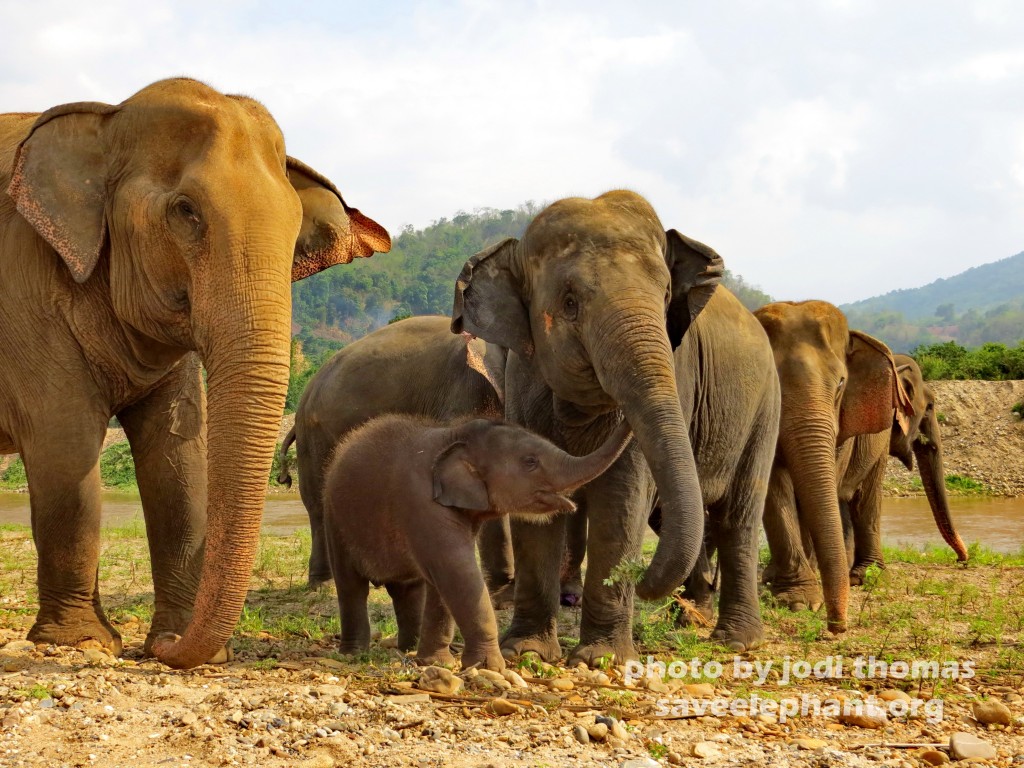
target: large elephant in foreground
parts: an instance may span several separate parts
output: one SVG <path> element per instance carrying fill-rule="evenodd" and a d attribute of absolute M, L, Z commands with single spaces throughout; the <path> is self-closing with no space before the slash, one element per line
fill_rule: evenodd
<path fill-rule="evenodd" d="M 39 613 L 28 637 L 33 641 L 72 645 L 91 638 L 118 652 L 121 640 L 102 612 L 98 590 L 100 503 L 99 455 L 109 419 L 117 415 L 131 445 L 150 545 L 156 608 L 145 647 L 173 667 L 191 667 L 212 658 L 228 641 L 244 603 L 256 550 L 266 487 L 288 380 L 291 282 L 330 266 L 391 247 L 382 227 L 348 206 L 331 182 L 285 153 L 283 136 L 267 109 L 249 97 L 227 96 L 191 79 L 155 82 L 117 106 L 90 102 L 61 105 L 42 114 L 0 115 L 0 252 L 0 453 L 20 452 L 29 481 L 33 536 L 38 552 Z M 204 392 L 200 361 L 208 376 Z"/>
<path fill-rule="evenodd" d="M 615 566 L 638 556 L 656 492 L 662 512 L 661 537 L 652 562 L 634 591 L 649 600 L 670 594 L 691 573 L 703 540 L 705 503 L 710 511 L 710 530 L 722 562 L 722 597 L 715 637 L 737 649 L 753 647 L 763 639 L 756 580 L 760 519 L 778 428 L 779 388 L 768 339 L 752 315 L 720 282 L 723 269 L 720 257 L 710 248 L 662 226 L 650 203 L 635 193 L 614 190 L 594 199 L 569 198 L 550 205 L 532 221 L 521 242 L 510 238 L 476 255 L 465 265 L 456 285 L 452 330 L 469 332 L 509 349 L 505 379 L 507 419 L 531 428 L 577 456 L 590 452 L 605 439 L 623 413 L 636 438 L 610 470 L 580 491 L 588 513 L 587 563 L 580 634 L 572 659 L 592 663 L 611 653 L 620 661 L 635 657 L 631 624 L 634 586 L 628 576 L 605 584 Z M 542 525 L 513 521 L 516 580 L 514 618 L 501 646 L 507 655 L 535 651 L 548 660 L 562 655 L 558 640 L 559 567 L 564 551 L 565 519 Z"/>
<path fill-rule="evenodd" d="M 866 570 L 871 564 L 883 565 L 880 525 L 883 481 L 889 455 L 898 458 L 909 470 L 913 469 L 915 459 L 937 527 L 944 540 L 955 552 L 959 561 L 968 560 L 968 550 L 954 526 L 945 489 L 941 435 L 935 407 L 934 391 L 925 383 L 917 362 L 907 355 L 893 355 L 902 387 L 911 403 L 913 411 L 903 426 L 894 418 L 891 428 L 878 433 L 858 436 L 844 444 L 839 461 L 846 464 L 839 486 L 839 496 L 852 586 L 861 585 Z"/>
<path fill-rule="evenodd" d="M 312 538 L 308 580 L 313 588 L 332 578 L 323 529 L 323 478 L 330 457 L 341 437 L 372 418 L 387 413 L 418 415 L 446 422 L 471 416 L 500 418 L 503 411 L 500 390 L 504 376 L 505 351 L 494 345 L 451 334 L 449 317 L 412 317 L 376 330 L 336 353 L 307 383 L 296 411 L 295 424 L 281 446 L 279 483 L 291 484 L 287 454 L 294 440 L 300 493 L 310 519 Z M 512 579 L 506 518 L 487 522 L 483 527 L 484 562 L 489 588 L 500 589 Z"/>
<path fill-rule="evenodd" d="M 852 437 L 888 432 L 895 420 L 905 431 L 913 408 L 900 384 L 892 354 L 882 342 L 848 328 L 846 318 L 836 306 L 820 301 L 770 303 L 754 312 L 771 341 L 782 389 L 782 406 L 777 454 L 764 511 L 764 523 L 772 559 L 765 575 L 776 598 L 794 608 L 821 605 L 823 592 L 831 632 L 845 632 L 850 568 L 845 544 L 837 488 L 849 461 L 849 447 L 844 458 L 839 449 Z M 802 542 L 802 530 L 808 533 L 821 575 L 821 588 Z"/>

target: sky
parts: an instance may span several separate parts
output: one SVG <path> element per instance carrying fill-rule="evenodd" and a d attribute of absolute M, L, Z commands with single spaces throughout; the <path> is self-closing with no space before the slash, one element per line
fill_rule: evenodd
<path fill-rule="evenodd" d="M 1024 4 L 1016 0 L 745 0 L 648 2 L 473 0 L 445 2 L 257 2 L 0 0 L 0 111 L 40 111 L 60 103 L 94 99 L 116 104 L 155 79 L 188 74 L 228 93 L 246 93 L 266 104 L 284 131 L 289 152 L 330 177 L 352 204 L 394 233 L 481 208 L 508 208 L 575 195 L 592 197 L 612 188 L 636 189 L 653 203 L 664 224 L 715 247 L 731 270 L 778 299 L 818 298 L 841 303 L 927 283 L 1024 250 Z"/>

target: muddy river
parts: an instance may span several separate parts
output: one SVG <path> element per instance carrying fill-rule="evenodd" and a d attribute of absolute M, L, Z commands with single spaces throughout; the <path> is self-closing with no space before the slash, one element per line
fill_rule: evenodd
<path fill-rule="evenodd" d="M 962 538 L 968 543 L 979 542 L 996 552 L 1015 553 L 1024 550 L 1024 499 L 956 497 L 951 500 L 953 514 Z M 922 546 L 928 544 L 941 545 L 942 541 L 936 529 L 926 499 L 916 498 L 886 498 L 883 508 L 883 538 L 886 544 Z M 286 535 L 308 524 L 305 510 L 297 494 L 274 494 L 267 499 L 263 524 L 264 532 L 277 535 Z M 123 525 L 141 517 L 141 506 L 137 494 L 104 493 L 103 523 L 108 526 Z M 28 525 L 30 519 L 28 495 L 23 493 L 0 493 L 0 524 L 15 524 Z"/>

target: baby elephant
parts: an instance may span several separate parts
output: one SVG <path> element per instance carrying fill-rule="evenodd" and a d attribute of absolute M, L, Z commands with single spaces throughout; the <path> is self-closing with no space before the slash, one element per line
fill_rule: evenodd
<path fill-rule="evenodd" d="M 568 495 L 612 466 L 631 438 L 630 426 L 624 420 L 594 453 L 573 458 L 545 439 L 521 427 L 480 419 L 449 426 L 414 416 L 388 415 L 373 419 L 350 433 L 338 446 L 326 472 L 323 495 L 325 537 L 338 596 L 341 619 L 341 653 L 354 653 L 368 648 L 370 639 L 367 600 L 370 582 L 386 585 L 392 598 L 399 627 L 398 646 L 410 650 L 419 634 L 418 663 L 451 664 L 454 660 L 449 647 L 454 634 L 453 617 L 465 639 L 462 667 L 480 666 L 500 671 L 505 665 L 498 646 L 496 621 L 475 554 L 474 539 L 482 521 L 509 513 L 542 521 L 549 515 L 576 510 Z"/>

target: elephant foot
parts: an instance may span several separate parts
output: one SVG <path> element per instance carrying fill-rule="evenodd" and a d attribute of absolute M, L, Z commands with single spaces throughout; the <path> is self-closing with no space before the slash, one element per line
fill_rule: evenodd
<path fill-rule="evenodd" d="M 311 591 L 319 591 L 325 589 L 328 585 L 332 578 L 331 574 L 321 575 L 310 574 L 307 583 L 307 588 Z"/>
<path fill-rule="evenodd" d="M 581 643 L 570 653 L 567 666 L 572 667 L 582 662 L 592 669 L 605 669 L 612 665 L 617 665 L 639 658 L 631 640 L 617 643 Z"/>
<path fill-rule="evenodd" d="M 543 661 L 551 663 L 560 659 L 562 655 L 561 647 L 558 642 L 557 636 L 552 633 L 543 635 L 523 636 L 507 636 L 500 644 L 501 655 L 507 660 L 517 658 L 528 652 L 536 653 Z"/>
<path fill-rule="evenodd" d="M 822 591 L 819 586 L 815 585 L 784 587 L 772 584 L 771 591 L 777 602 L 795 612 L 809 609 L 816 612 L 824 602 Z"/>
<path fill-rule="evenodd" d="M 711 640 L 720 644 L 737 653 L 747 652 L 757 648 L 764 643 L 763 625 L 759 622 L 740 625 L 720 622 L 711 635 Z"/>
<path fill-rule="evenodd" d="M 449 649 L 446 648 L 422 654 L 418 653 L 415 658 L 415 663 L 420 666 L 437 666 L 451 668 L 456 667 L 456 659 Z"/>
<path fill-rule="evenodd" d="M 880 561 L 871 561 L 869 562 L 856 564 L 850 571 L 850 586 L 859 586 L 863 585 L 868 568 L 875 565 L 884 570 L 884 563 Z"/>
<path fill-rule="evenodd" d="M 155 632 L 151 631 L 147 636 L 145 641 L 143 650 L 144 656 L 151 657 L 155 656 L 153 648 L 157 640 L 177 642 L 181 636 L 172 632 Z M 234 654 L 230 642 L 219 650 L 209 659 L 204 663 L 211 664 L 222 664 L 230 662 L 234 660 Z"/>
<path fill-rule="evenodd" d="M 116 656 L 120 656 L 124 650 L 120 634 L 108 624 L 95 619 L 84 620 L 58 624 L 38 619 L 27 635 L 27 640 L 38 643 L 85 648 L 101 648 Z"/>
<path fill-rule="evenodd" d="M 471 668 L 486 669 L 498 672 L 503 671 L 506 667 L 505 660 L 499 648 L 495 644 L 486 648 L 471 650 L 468 647 L 463 653 L 461 659 L 461 665 L 463 670 Z"/>
<path fill-rule="evenodd" d="M 515 585 L 514 581 L 510 581 L 490 593 L 491 602 L 494 610 L 502 610 L 512 608 L 514 604 L 514 591 Z"/>

